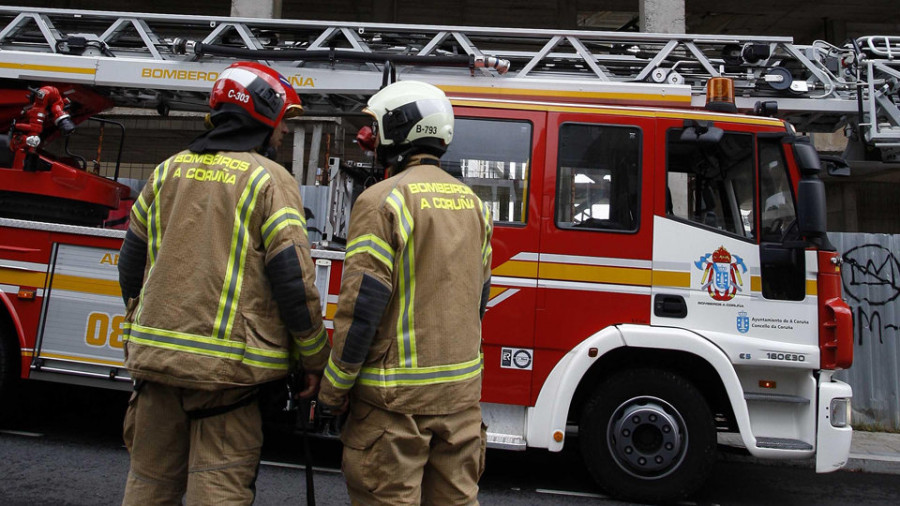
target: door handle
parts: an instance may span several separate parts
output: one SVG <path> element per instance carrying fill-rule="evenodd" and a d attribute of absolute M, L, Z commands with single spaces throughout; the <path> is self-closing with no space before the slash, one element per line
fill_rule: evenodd
<path fill-rule="evenodd" d="M 661 294 L 656 294 L 654 300 L 654 314 L 659 317 L 676 318 L 685 318 L 687 315 L 687 308 L 686 303 L 683 297 L 679 295 Z"/>

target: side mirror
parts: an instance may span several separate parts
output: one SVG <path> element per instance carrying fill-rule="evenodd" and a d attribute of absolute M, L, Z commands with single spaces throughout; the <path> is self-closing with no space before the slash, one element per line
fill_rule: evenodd
<path fill-rule="evenodd" d="M 809 142 L 808 138 L 799 138 L 793 145 L 794 153 L 798 167 L 802 175 L 807 176 L 816 176 L 821 170 L 820 157 L 814 146 Z"/>
<path fill-rule="evenodd" d="M 851 170 L 849 164 L 842 157 L 831 155 L 820 155 L 821 162 L 824 164 L 827 175 L 834 177 L 849 177 L 851 174 Z"/>

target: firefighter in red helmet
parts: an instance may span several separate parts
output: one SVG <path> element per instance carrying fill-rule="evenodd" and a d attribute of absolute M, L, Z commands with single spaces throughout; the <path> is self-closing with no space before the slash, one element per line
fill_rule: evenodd
<path fill-rule="evenodd" d="M 303 112 L 301 101 L 286 79 L 268 66 L 239 61 L 222 72 L 212 89 L 208 131 L 156 167 L 135 203 L 118 264 L 121 289 L 126 304 L 125 363 L 136 384 L 124 423 L 124 438 L 132 459 L 123 504 L 198 504 L 251 504 L 262 443 L 262 426 L 257 396 L 259 385 L 283 378 L 296 367 L 305 370 L 306 387 L 301 396 L 314 396 L 329 352 L 298 186 L 286 169 L 263 155 L 279 145 L 285 131 L 284 118 Z"/>

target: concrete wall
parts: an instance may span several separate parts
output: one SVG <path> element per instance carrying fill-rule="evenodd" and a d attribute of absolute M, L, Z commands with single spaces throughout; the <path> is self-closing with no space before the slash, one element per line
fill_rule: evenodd
<path fill-rule="evenodd" d="M 640 30 L 644 32 L 667 33 L 685 33 L 685 0 L 640 0 Z"/>
<path fill-rule="evenodd" d="M 282 0 L 231 0 L 231 8 L 230 15 L 237 17 L 270 18 L 280 18 L 282 10 Z"/>

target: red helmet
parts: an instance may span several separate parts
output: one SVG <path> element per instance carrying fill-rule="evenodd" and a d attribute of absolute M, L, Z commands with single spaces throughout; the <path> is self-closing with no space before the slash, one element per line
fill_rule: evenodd
<path fill-rule="evenodd" d="M 279 73 L 270 67 L 254 62 L 236 62 L 221 73 L 211 92 L 209 105 L 214 110 L 226 103 L 237 105 L 254 119 L 274 129 L 283 118 L 297 116 L 303 113 L 302 102 L 288 81 Z"/>

